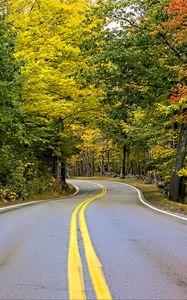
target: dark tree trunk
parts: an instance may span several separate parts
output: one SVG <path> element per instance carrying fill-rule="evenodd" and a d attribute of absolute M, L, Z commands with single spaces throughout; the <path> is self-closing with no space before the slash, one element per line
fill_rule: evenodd
<path fill-rule="evenodd" d="M 56 157 L 53 156 L 51 160 L 52 173 L 55 178 L 56 176 Z"/>
<path fill-rule="evenodd" d="M 61 162 L 61 180 L 64 182 L 62 183 L 66 183 L 66 167 L 64 162 Z"/>
<path fill-rule="evenodd" d="M 116 174 L 117 172 L 117 167 L 116 158 L 114 158 L 112 162 L 113 168 L 113 173 Z"/>
<path fill-rule="evenodd" d="M 175 162 L 174 164 L 173 171 L 170 182 L 170 189 L 169 198 L 174 201 L 179 202 L 184 202 L 184 193 L 181 192 L 182 182 L 180 181 L 184 180 L 180 177 L 178 175 L 179 170 L 183 167 L 184 160 L 187 152 L 186 148 L 187 144 L 187 124 L 182 124 L 181 127 L 179 136 L 179 140 L 177 145 Z"/>
<path fill-rule="evenodd" d="M 101 172 L 100 159 L 100 154 L 98 154 L 98 162 L 97 169 L 99 175 Z"/>
<path fill-rule="evenodd" d="M 186 189 L 185 181 L 185 177 L 183 176 L 181 177 L 180 178 L 179 193 L 179 199 L 183 200 L 182 201 L 182 203 L 184 203 L 185 195 L 185 187 Z"/>
<path fill-rule="evenodd" d="M 83 159 L 81 159 L 80 164 L 80 169 L 79 176 L 84 176 L 84 167 L 83 164 L 84 166 Z"/>
<path fill-rule="evenodd" d="M 126 156 L 127 148 L 125 144 L 124 144 L 122 148 L 122 159 L 121 172 L 121 176 L 122 178 L 125 177 L 126 173 Z"/>
<path fill-rule="evenodd" d="M 82 156 L 83 158 L 83 176 L 86 176 L 87 172 L 86 159 L 84 151 L 83 152 Z"/>
<path fill-rule="evenodd" d="M 104 153 L 104 149 L 103 147 L 101 154 L 101 174 L 103 177 L 104 174 L 105 169 L 104 171 L 105 168 L 105 160 Z"/>
<path fill-rule="evenodd" d="M 62 178 L 62 152 L 61 154 L 55 157 L 55 175 L 56 179 L 61 180 Z M 59 120 L 59 124 L 58 131 L 59 134 L 57 138 L 57 146 L 60 142 L 60 133 L 63 131 L 64 127 L 63 122 L 60 118 Z M 60 149 L 56 148 L 60 151 L 58 152 L 61 152 Z"/>
<path fill-rule="evenodd" d="M 95 174 L 95 156 L 94 151 L 92 151 L 91 156 L 91 176 L 94 176 Z"/>
<path fill-rule="evenodd" d="M 133 162 L 130 162 L 130 167 L 129 171 L 130 175 L 133 175 Z"/>
<path fill-rule="evenodd" d="M 98 162 L 98 166 L 99 174 L 102 176 L 104 173 L 104 156 L 102 151 L 101 155 L 99 154 Z"/>

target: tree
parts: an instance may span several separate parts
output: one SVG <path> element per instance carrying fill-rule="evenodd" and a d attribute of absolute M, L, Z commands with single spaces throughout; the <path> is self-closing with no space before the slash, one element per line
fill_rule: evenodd
<path fill-rule="evenodd" d="M 174 91 L 170 98 L 171 105 L 179 106 L 175 109 L 180 112 L 177 122 L 179 128 L 179 132 L 178 141 L 176 149 L 176 156 L 175 161 L 173 166 L 173 170 L 170 183 L 170 199 L 179 202 L 184 202 L 185 193 L 185 189 L 184 176 L 180 176 L 180 170 L 183 168 L 185 159 L 187 152 L 187 130 L 186 113 L 187 93 L 187 72 L 186 68 L 187 58 L 185 48 L 187 41 L 186 37 L 187 37 L 186 21 L 187 15 L 187 5 L 186 1 L 180 0 L 173 0 L 169 2 L 167 11 L 169 18 L 165 24 L 167 30 L 173 34 L 171 35 L 176 37 L 172 40 L 180 54 L 181 59 L 182 63 L 178 64 L 177 69 L 180 80 L 180 84 L 176 86 Z"/>
<path fill-rule="evenodd" d="M 6 14 L 6 10 L 5 3 L 1 2 L 0 7 L 0 77 L 0 107 L 1 105 L 0 114 L 0 184 L 2 186 L 9 186 L 10 182 L 14 180 L 14 171 L 16 167 L 21 152 L 23 148 L 22 145 L 24 142 L 24 127 L 21 123 L 22 113 L 19 104 L 18 99 L 21 86 L 21 79 L 19 75 L 20 65 L 15 59 L 13 55 L 15 46 L 15 38 L 5 20 Z"/>
<path fill-rule="evenodd" d="M 78 124 L 82 120 L 88 117 L 99 105 L 99 99 L 102 95 L 101 91 L 90 84 L 85 85 L 84 81 L 81 77 L 79 70 L 87 69 L 86 59 L 81 53 L 80 47 L 84 39 L 85 34 L 94 27 L 93 23 L 88 25 L 86 21 L 86 15 L 90 8 L 88 4 L 81 0 L 73 1 L 50 1 L 38 0 L 27 2 L 21 0 L 12 2 L 10 9 L 11 12 L 9 20 L 13 25 L 17 34 L 17 40 L 16 57 L 24 61 L 24 65 L 22 69 L 22 74 L 25 79 L 24 88 L 22 92 L 22 105 L 25 121 L 30 128 L 30 130 L 36 143 L 43 143 L 43 147 L 52 155 L 54 170 L 57 179 L 64 178 L 64 166 L 66 163 L 67 157 L 71 155 L 74 145 L 71 141 L 76 141 L 76 133 L 74 132 L 74 124 Z"/>
<path fill-rule="evenodd" d="M 97 13 L 103 18 L 104 27 L 100 34 L 102 47 L 102 51 L 93 53 L 93 62 L 97 61 L 98 65 L 97 73 L 94 77 L 106 93 L 106 97 L 103 103 L 107 104 L 111 108 L 107 110 L 109 116 L 119 124 L 122 122 L 128 125 L 132 111 L 141 108 L 147 111 L 154 109 L 157 102 L 169 108 L 171 99 L 177 99 L 176 93 L 180 99 L 181 96 L 178 90 L 182 89 L 184 95 L 186 88 L 186 57 L 185 44 L 186 28 L 185 24 L 186 16 L 186 5 L 184 1 L 170 1 L 168 6 L 168 1 L 163 0 L 158 2 L 151 1 L 125 1 L 121 0 L 116 2 L 112 1 L 98 1 Z M 133 143 L 136 143 L 136 137 L 133 138 L 132 131 L 124 134 L 119 125 L 118 130 L 114 133 L 123 139 L 125 147 L 130 148 L 134 148 Z M 175 131 L 175 134 L 179 134 L 177 153 L 181 147 L 180 136 L 186 136 L 185 125 L 178 125 L 183 132 L 181 135 L 180 130 Z M 148 144 L 144 139 L 144 135 L 142 132 L 142 142 L 145 147 L 155 147 L 151 135 L 146 137 L 152 141 Z M 182 151 L 183 155 L 176 154 L 176 161 L 180 159 L 180 167 L 184 166 L 183 165 L 185 151 Z M 168 115 L 172 122 L 170 132 L 176 123 L 173 117 Z M 171 182 L 171 186 L 173 186 L 173 180 L 176 181 L 176 177 L 171 176 L 171 169 L 169 166 Z M 181 115 L 181 110 L 177 110 L 180 114 L 179 118 L 185 114 L 185 109 Z M 157 123 L 159 127 L 164 127 L 164 123 Z M 166 155 L 165 159 L 172 160 Z M 110 128 L 110 133 L 115 130 Z M 170 142 L 168 139 L 168 145 L 170 148 Z M 163 122 L 162 118 L 157 118 Z M 170 153 L 175 153 L 172 149 Z M 180 189 L 178 184 L 178 194 Z M 156 139 L 154 143 L 157 144 Z M 148 151 L 152 150 L 147 148 Z"/>
<path fill-rule="evenodd" d="M 96 37 L 96 41 L 103 40 L 100 54 L 96 50 L 93 56 L 93 62 L 97 61 L 98 66 L 93 78 L 104 89 L 106 96 L 104 102 L 109 118 L 113 119 L 118 125 L 109 127 L 110 135 L 113 131 L 114 140 L 118 137 L 118 142 L 120 141 L 123 152 L 122 177 L 126 174 L 125 167 L 125 157 L 129 149 L 127 133 L 122 130 L 121 123 L 128 123 L 129 114 L 131 110 L 138 106 L 145 108 L 156 102 L 166 102 L 170 95 L 172 86 L 172 81 L 177 81 L 177 76 L 169 69 L 167 64 L 173 56 L 173 52 L 168 52 L 168 46 L 160 37 L 156 36 L 152 33 L 154 28 L 158 25 L 157 17 L 151 17 L 151 10 L 148 10 L 148 3 L 137 2 L 128 3 L 129 7 L 135 5 L 130 14 L 125 1 L 119 1 L 115 3 L 112 1 L 104 1 L 98 11 L 103 17 L 105 23 L 99 36 Z M 161 6 L 153 8 L 158 10 L 157 15 L 159 15 L 161 21 L 162 11 Z M 116 21 L 116 27 L 111 29 L 110 24 Z M 147 21 L 144 20 L 145 10 L 147 15 Z M 107 128 L 101 128 L 106 132 Z M 139 18 L 136 17 L 138 13 Z M 107 104 L 110 108 L 108 110 Z"/>

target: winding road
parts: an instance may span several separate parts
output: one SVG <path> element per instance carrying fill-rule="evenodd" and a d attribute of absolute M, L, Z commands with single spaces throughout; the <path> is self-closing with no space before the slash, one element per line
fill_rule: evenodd
<path fill-rule="evenodd" d="M 71 180 L 70 182 L 79 188 L 79 192 L 74 196 L 58 200 L 53 200 L 26 206 L 13 210 L 0 213 L 0 299 L 78 299 L 109 299 L 187 299 L 187 220 L 179 219 L 153 210 L 140 202 L 137 191 L 130 186 L 116 182 L 104 180 L 97 181 Z"/>

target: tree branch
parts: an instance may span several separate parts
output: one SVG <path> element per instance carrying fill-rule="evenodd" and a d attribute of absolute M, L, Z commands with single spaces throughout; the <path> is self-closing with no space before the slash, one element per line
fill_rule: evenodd
<path fill-rule="evenodd" d="M 165 42 L 168 47 L 172 50 L 181 61 L 183 61 L 183 60 L 180 54 L 175 47 L 174 47 L 170 44 L 166 38 L 163 33 L 160 32 L 159 35 Z"/>

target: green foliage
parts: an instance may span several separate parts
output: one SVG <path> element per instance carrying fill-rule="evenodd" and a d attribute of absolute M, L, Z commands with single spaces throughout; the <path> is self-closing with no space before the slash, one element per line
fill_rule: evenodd
<path fill-rule="evenodd" d="M 164 0 L 156 1 L 145 0 L 115 1 L 97 1 L 95 8 L 96 15 L 101 19 L 99 32 L 91 38 L 93 46 L 91 53 L 90 65 L 95 64 L 94 72 L 89 74 L 89 81 L 93 81 L 104 90 L 105 96 L 102 101 L 105 110 L 106 120 L 98 120 L 97 125 L 103 131 L 103 139 L 110 137 L 119 147 L 124 144 L 128 152 L 128 159 L 126 159 L 127 172 L 132 172 L 132 165 L 136 174 L 140 172 L 146 175 L 154 175 L 168 182 L 170 181 L 174 164 L 178 158 L 180 144 L 179 140 L 181 125 L 186 123 L 186 78 L 185 31 L 186 5 L 182 2 Z M 177 170 L 180 177 L 186 172 Z M 181 154 L 181 161 L 186 156 Z"/>
<path fill-rule="evenodd" d="M 21 111 L 17 102 L 16 101 L 20 92 L 21 82 L 18 78 L 19 64 L 14 58 L 13 56 L 15 40 L 11 32 L 9 27 L 6 23 L 3 15 L 0 15 L 0 58 L 1 56 L 0 65 L 0 104 L 1 108 L 0 113 L 0 177 L 0 185 L 7 186 L 12 178 L 14 170 L 16 166 L 18 156 L 20 153 L 22 148 L 21 144 L 23 127 L 21 123 Z"/>

